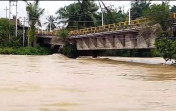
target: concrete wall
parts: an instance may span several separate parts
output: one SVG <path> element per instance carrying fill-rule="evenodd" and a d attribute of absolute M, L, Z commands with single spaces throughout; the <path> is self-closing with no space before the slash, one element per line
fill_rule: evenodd
<path fill-rule="evenodd" d="M 94 50 L 111 49 L 144 49 L 155 48 L 154 44 L 156 37 L 154 34 L 150 33 L 149 34 L 144 36 L 145 35 L 140 35 L 139 33 L 129 32 L 128 33 L 116 34 L 101 35 L 88 37 L 77 38 L 73 39 L 76 40 L 77 48 L 79 50 Z"/>

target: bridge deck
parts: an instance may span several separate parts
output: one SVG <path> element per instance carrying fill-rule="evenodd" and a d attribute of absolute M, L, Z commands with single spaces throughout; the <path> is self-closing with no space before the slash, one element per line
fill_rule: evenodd
<path fill-rule="evenodd" d="M 139 32 L 142 28 L 143 27 L 139 27 L 137 28 L 133 28 L 127 29 L 117 30 L 111 31 L 101 32 L 88 34 L 80 35 L 71 36 L 68 38 L 72 39 L 81 38 L 94 37 L 106 35 L 118 34 L 129 33 L 135 33 Z"/>

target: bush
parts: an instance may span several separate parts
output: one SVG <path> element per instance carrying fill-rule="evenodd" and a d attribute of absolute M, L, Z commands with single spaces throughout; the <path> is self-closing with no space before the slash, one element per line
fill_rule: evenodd
<path fill-rule="evenodd" d="M 19 36 L 17 37 L 13 37 L 11 41 L 8 43 L 8 47 L 18 48 L 22 46 L 22 41 L 20 37 Z"/>
<path fill-rule="evenodd" d="M 24 47 L 16 48 L 6 47 L 4 48 L 0 48 L 0 54 L 7 54 L 22 55 L 46 55 L 51 54 L 51 51 L 48 49 L 40 47 L 34 47 L 36 48 L 32 47 Z"/>
<path fill-rule="evenodd" d="M 68 30 L 66 29 L 62 29 L 64 30 L 60 30 L 57 32 L 57 36 L 61 39 L 65 41 L 67 38 L 69 34 Z"/>
<path fill-rule="evenodd" d="M 71 45 L 73 44 L 66 43 L 62 49 L 61 48 L 61 53 L 70 58 L 77 58 L 79 55 L 77 50 L 76 45 Z"/>
<path fill-rule="evenodd" d="M 10 40 L 9 39 L 9 33 L 12 37 L 14 31 L 14 27 L 12 23 L 7 19 L 5 18 L 1 18 L 0 21 L 0 46 L 7 46 L 7 45 Z"/>
<path fill-rule="evenodd" d="M 174 60 L 176 63 L 176 39 L 170 39 L 166 37 L 162 38 L 158 38 L 155 43 L 156 46 L 158 51 L 160 52 L 162 57 L 167 61 L 169 61 Z"/>

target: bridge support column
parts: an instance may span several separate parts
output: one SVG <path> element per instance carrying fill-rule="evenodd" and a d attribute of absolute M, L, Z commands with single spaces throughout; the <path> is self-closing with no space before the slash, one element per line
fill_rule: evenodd
<path fill-rule="evenodd" d="M 76 39 L 76 45 L 78 50 L 84 49 L 83 48 L 83 44 L 82 46 L 83 42 L 82 44 L 82 39 Z"/>
<path fill-rule="evenodd" d="M 150 33 L 149 44 L 150 49 L 151 48 L 155 48 L 155 44 L 154 46 L 156 37 L 153 33 L 151 35 Z"/>
<path fill-rule="evenodd" d="M 106 48 L 109 49 L 114 49 L 115 45 L 115 39 L 114 41 L 115 37 L 114 35 L 110 35 L 112 36 L 107 36 L 105 40 L 106 40 L 105 45 Z"/>
<path fill-rule="evenodd" d="M 100 49 L 104 49 L 105 47 L 105 37 L 97 37 L 97 48 Z"/>
<path fill-rule="evenodd" d="M 144 48 L 148 47 L 147 42 L 144 38 L 145 37 L 143 37 L 138 34 L 137 37 L 137 48 Z"/>
<path fill-rule="evenodd" d="M 96 49 L 97 47 L 97 38 L 89 38 L 89 44 L 90 42 L 89 46 L 91 46 L 88 48 L 92 49 Z"/>
<path fill-rule="evenodd" d="M 133 36 L 133 34 L 129 33 L 127 34 L 125 34 L 125 48 L 130 49 L 137 47 L 136 46 L 136 44 L 135 40 L 136 40 Z"/>
<path fill-rule="evenodd" d="M 83 49 L 89 49 L 89 38 L 82 38 L 82 43 Z"/>
<path fill-rule="evenodd" d="M 115 38 L 114 42 L 115 40 L 115 48 L 118 49 L 123 49 L 125 45 L 124 35 L 116 35 Z"/>

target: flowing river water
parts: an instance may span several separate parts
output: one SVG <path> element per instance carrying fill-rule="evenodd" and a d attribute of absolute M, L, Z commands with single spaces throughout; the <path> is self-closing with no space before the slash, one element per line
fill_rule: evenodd
<path fill-rule="evenodd" d="M 124 62 L 107 59 L 96 59 L 88 58 L 70 59 L 60 55 L 38 56 L 28 56 L 0 55 L 0 111 L 176 111 L 176 66 L 163 65 L 159 64 L 158 65 Z"/>

